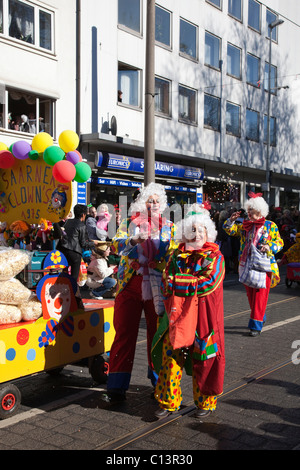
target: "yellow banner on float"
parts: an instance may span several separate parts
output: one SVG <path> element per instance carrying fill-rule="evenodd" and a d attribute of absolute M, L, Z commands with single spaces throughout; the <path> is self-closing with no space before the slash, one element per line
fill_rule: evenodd
<path fill-rule="evenodd" d="M 52 222 L 57 222 L 69 214 L 72 204 L 72 182 L 62 184 L 55 180 L 52 173 L 52 167 L 46 163 L 43 159 L 31 160 L 16 160 L 12 168 L 4 169 L 0 169 L 0 204 L 1 208 L 0 221 L 6 221 L 8 225 L 17 220 L 23 220 L 30 224 L 38 224 L 41 218 L 43 218 Z"/>

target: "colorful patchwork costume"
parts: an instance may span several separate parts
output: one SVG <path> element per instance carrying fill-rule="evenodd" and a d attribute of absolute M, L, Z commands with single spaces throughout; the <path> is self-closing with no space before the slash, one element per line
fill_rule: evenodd
<path fill-rule="evenodd" d="M 213 411 L 216 407 L 217 397 L 222 394 L 225 366 L 223 295 L 223 281 L 225 273 L 225 265 L 223 256 L 215 243 L 206 242 L 201 249 L 193 251 L 185 251 L 185 244 L 181 244 L 174 252 L 167 265 L 163 275 L 162 287 L 165 300 L 166 311 L 159 325 L 152 344 L 152 358 L 155 369 L 159 376 L 155 391 L 155 397 L 160 407 L 171 412 L 179 409 L 182 401 L 182 397 L 180 383 L 184 366 L 189 375 L 193 375 L 193 392 L 195 405 L 200 409 Z"/>
<path fill-rule="evenodd" d="M 118 273 L 118 284 L 114 312 L 114 325 L 116 332 L 115 338 L 110 353 L 110 368 L 107 386 L 108 393 L 125 393 L 129 386 L 131 375 L 140 320 L 143 310 L 145 315 L 147 326 L 148 376 L 154 386 L 157 378 L 153 368 L 150 351 L 152 340 L 157 328 L 157 316 L 163 313 L 164 308 L 160 289 L 162 273 L 170 253 L 177 245 L 174 241 L 174 224 L 160 217 L 160 222 L 155 234 L 139 245 L 132 246 L 131 239 L 137 232 L 140 226 L 140 220 L 132 218 L 126 219 L 121 223 L 116 235 L 113 240 L 112 252 L 121 255 Z"/>
<path fill-rule="evenodd" d="M 269 245 L 269 254 L 272 273 L 267 273 L 266 280 L 266 288 L 257 289 L 247 286 L 245 286 L 248 299 L 251 310 L 250 318 L 248 326 L 250 330 L 261 331 L 266 318 L 265 312 L 267 304 L 270 288 L 274 287 L 279 283 L 280 279 L 279 271 L 275 256 L 283 247 L 283 241 L 280 236 L 278 228 L 274 222 L 263 219 L 261 226 L 253 224 L 252 228 L 247 227 L 246 222 L 242 223 L 232 223 L 229 218 L 223 225 L 224 230 L 230 235 L 240 237 L 240 246 L 239 257 L 241 257 L 248 243 L 254 242 L 258 248 L 263 244 Z"/>

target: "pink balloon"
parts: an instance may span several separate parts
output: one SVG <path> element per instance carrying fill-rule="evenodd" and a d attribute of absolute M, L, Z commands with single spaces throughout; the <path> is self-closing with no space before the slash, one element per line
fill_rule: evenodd
<path fill-rule="evenodd" d="M 12 147 L 12 152 L 14 156 L 18 159 L 23 160 L 29 157 L 29 153 L 32 149 L 30 144 L 28 142 L 24 141 L 19 141 L 15 143 L 14 143 Z"/>
<path fill-rule="evenodd" d="M 78 163 L 80 160 L 80 156 L 79 152 L 73 151 L 71 151 L 66 154 L 66 160 L 70 162 L 74 165 Z"/>
<path fill-rule="evenodd" d="M 52 172 L 53 176 L 58 182 L 62 183 L 66 183 L 71 182 L 74 178 L 76 174 L 76 170 L 74 165 L 70 162 L 66 160 L 61 160 L 56 163 L 53 167 Z"/>
<path fill-rule="evenodd" d="M 16 161 L 12 153 L 8 150 L 3 150 L 1 151 L 0 152 L 0 168 L 3 169 L 7 169 L 12 167 Z"/>
<path fill-rule="evenodd" d="M 77 154 L 78 154 L 79 158 L 79 162 L 83 161 L 82 160 L 82 156 L 81 153 L 77 150 L 72 151 Z"/>

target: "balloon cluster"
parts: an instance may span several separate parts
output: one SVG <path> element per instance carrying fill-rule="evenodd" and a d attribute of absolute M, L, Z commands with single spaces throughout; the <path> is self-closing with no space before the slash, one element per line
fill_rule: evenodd
<path fill-rule="evenodd" d="M 39 132 L 33 139 L 31 145 L 26 141 L 17 141 L 8 148 L 5 144 L 0 143 L 0 169 L 7 169 L 12 167 L 15 163 L 15 159 L 24 160 L 28 158 L 34 160 L 38 159 L 41 155 L 45 162 L 52 167 L 52 172 L 54 179 L 61 183 L 67 183 L 73 181 L 80 183 L 86 182 L 91 177 L 91 168 L 87 163 L 83 162 L 81 154 L 76 150 L 79 144 L 79 138 L 77 134 L 70 130 L 65 130 L 60 135 L 58 140 L 59 146 L 53 145 L 53 139 L 47 132 Z"/>

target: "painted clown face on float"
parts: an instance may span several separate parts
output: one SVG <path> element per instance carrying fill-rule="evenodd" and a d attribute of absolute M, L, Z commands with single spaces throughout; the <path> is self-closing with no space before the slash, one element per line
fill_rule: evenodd
<path fill-rule="evenodd" d="M 70 311 L 74 310 L 73 305 L 73 301 L 74 293 L 69 279 L 64 277 L 55 277 L 48 280 L 44 285 L 42 291 L 43 318 L 47 319 L 52 318 L 60 322 L 68 315 Z"/>
<path fill-rule="evenodd" d="M 50 271 L 50 274 L 45 275 L 38 284 L 36 293 L 42 304 L 43 316 L 44 319 L 54 319 L 58 322 L 62 322 L 70 312 L 77 310 L 77 304 L 75 296 L 77 288 L 77 284 L 73 278 L 69 274 L 61 272 L 68 264 L 63 254 L 58 251 L 53 251 L 45 258 L 44 265 L 44 270 Z"/>

